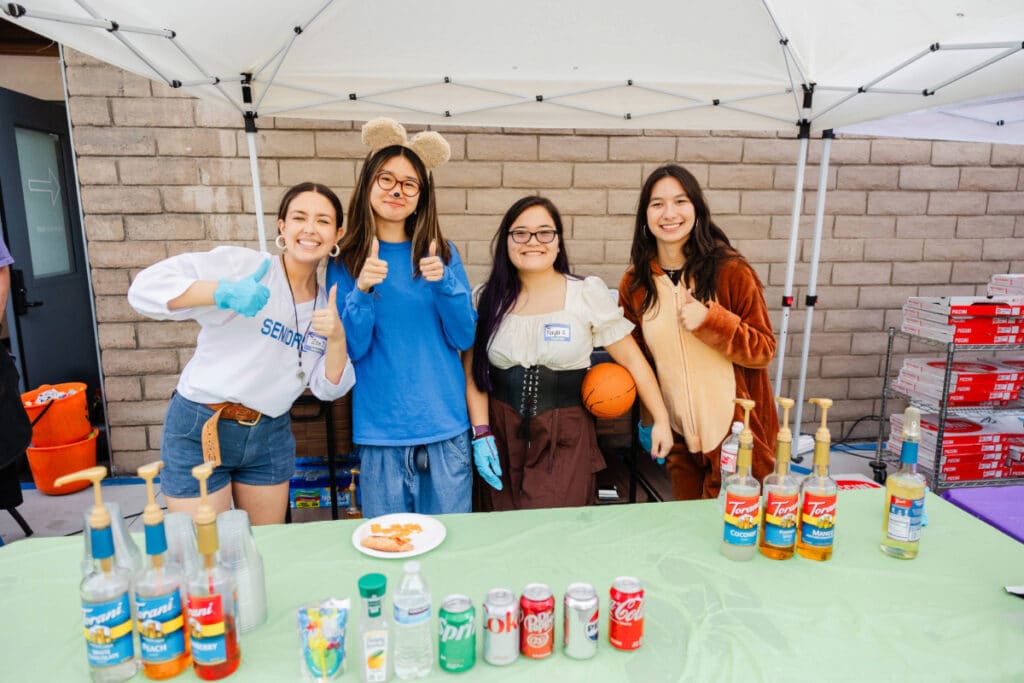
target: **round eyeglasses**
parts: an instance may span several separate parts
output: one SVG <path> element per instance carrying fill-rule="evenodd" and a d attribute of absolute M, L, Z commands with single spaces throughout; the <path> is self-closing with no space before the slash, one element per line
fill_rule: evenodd
<path fill-rule="evenodd" d="M 401 192 L 405 197 L 410 198 L 417 196 L 420 191 L 420 184 L 414 180 L 399 181 L 397 177 L 389 172 L 385 171 L 376 174 L 376 181 L 379 187 L 385 191 L 390 191 L 397 185 L 401 185 Z"/>
<path fill-rule="evenodd" d="M 559 233 L 554 229 L 543 229 L 536 231 L 531 231 L 524 229 L 514 229 L 508 233 L 514 243 L 521 244 L 527 244 L 531 239 L 535 237 L 538 243 L 545 244 L 553 243 Z"/>

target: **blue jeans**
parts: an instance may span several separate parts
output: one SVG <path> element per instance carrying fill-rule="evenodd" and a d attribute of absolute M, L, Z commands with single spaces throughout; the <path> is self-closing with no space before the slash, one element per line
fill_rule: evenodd
<path fill-rule="evenodd" d="M 255 426 L 246 426 L 232 420 L 221 419 L 217 424 L 222 464 L 214 469 L 207 482 L 208 492 L 212 493 L 234 481 L 249 485 L 273 485 L 288 481 L 295 472 L 295 442 L 291 427 L 290 413 L 286 412 L 277 418 L 263 416 Z M 191 474 L 192 467 L 203 463 L 201 432 L 204 423 L 215 412 L 206 406 L 189 400 L 175 392 L 169 404 L 162 435 L 161 454 L 164 465 L 160 475 L 162 492 L 174 498 L 194 498 L 199 496 L 199 483 Z"/>
<path fill-rule="evenodd" d="M 444 441 L 414 446 L 381 446 L 359 445 L 355 449 L 361 461 L 360 472 L 361 493 L 364 517 L 369 518 L 400 512 L 415 512 L 425 514 L 463 513 L 471 511 L 472 476 L 469 436 L 467 432 Z M 425 452 L 429 465 L 426 471 L 419 471 L 416 465 L 417 455 L 421 461 Z"/>

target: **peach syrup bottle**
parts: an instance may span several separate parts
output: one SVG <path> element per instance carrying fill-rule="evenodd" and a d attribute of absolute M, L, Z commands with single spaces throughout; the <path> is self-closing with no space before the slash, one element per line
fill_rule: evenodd
<path fill-rule="evenodd" d="M 775 400 L 783 409 L 782 425 L 777 436 L 775 470 L 765 478 L 763 483 L 764 503 L 759 547 L 761 554 L 771 559 L 781 560 L 790 558 L 794 553 L 796 539 L 799 502 L 800 478 L 791 471 L 790 466 L 792 443 L 792 433 L 789 427 L 789 412 L 794 404 L 793 399 L 780 397 Z"/>

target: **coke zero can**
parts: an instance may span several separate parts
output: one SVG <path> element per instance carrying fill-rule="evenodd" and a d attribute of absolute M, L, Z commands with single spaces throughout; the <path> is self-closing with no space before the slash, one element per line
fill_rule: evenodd
<path fill-rule="evenodd" d="M 554 641 L 554 612 L 555 600 L 549 585 L 534 583 L 524 587 L 520 602 L 520 652 L 527 657 L 537 659 L 546 658 L 552 654 Z"/>
<path fill-rule="evenodd" d="M 598 599 L 595 589 L 590 583 L 573 583 L 568 586 L 564 597 L 563 614 L 563 643 L 565 655 L 575 659 L 588 659 L 594 656 L 597 650 L 599 610 Z"/>
<path fill-rule="evenodd" d="M 514 662 L 519 657 L 519 613 L 514 594 L 510 589 L 496 588 L 487 593 L 483 607 L 484 613 L 484 641 L 483 658 L 490 664 L 500 666 Z"/>
<path fill-rule="evenodd" d="M 644 614 L 644 591 L 640 581 L 633 577 L 616 577 L 610 589 L 609 616 L 609 641 L 613 647 L 622 650 L 634 650 L 640 648 L 642 641 Z"/>

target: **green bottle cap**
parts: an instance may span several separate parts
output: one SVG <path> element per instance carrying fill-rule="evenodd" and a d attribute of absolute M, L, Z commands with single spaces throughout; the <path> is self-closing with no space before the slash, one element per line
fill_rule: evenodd
<path fill-rule="evenodd" d="M 387 580 L 385 575 L 378 573 L 371 573 L 362 576 L 358 581 L 358 587 L 361 598 L 382 597 L 386 590 L 386 584 Z"/>

